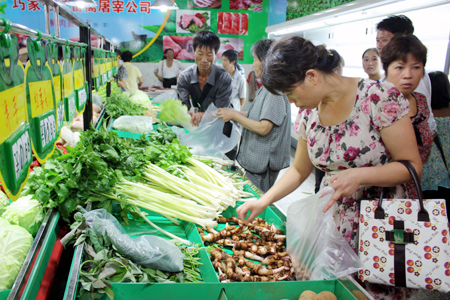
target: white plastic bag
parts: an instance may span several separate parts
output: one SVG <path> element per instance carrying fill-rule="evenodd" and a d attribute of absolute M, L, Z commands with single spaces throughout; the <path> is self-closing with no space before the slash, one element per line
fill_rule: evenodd
<path fill-rule="evenodd" d="M 183 270 L 183 255 L 180 249 L 166 240 L 157 236 L 145 235 L 132 239 L 125 231 L 116 218 L 109 213 L 104 209 L 96 209 L 83 214 L 89 227 L 98 235 L 102 236 L 107 235 L 118 251 L 129 258 L 134 262 L 143 266 L 165 271 L 174 272 L 179 272 Z"/>
<path fill-rule="evenodd" d="M 176 90 L 172 90 L 163 93 L 152 99 L 152 102 L 155 103 L 162 103 L 169 99 L 178 99 L 177 93 Z"/>
<path fill-rule="evenodd" d="M 113 124 L 113 129 L 123 131 L 131 132 L 135 133 L 144 134 L 150 133 L 153 129 L 153 120 L 151 117 L 139 116 L 122 116 L 115 120 Z"/>
<path fill-rule="evenodd" d="M 287 251 L 291 256 L 295 269 L 297 280 L 332 280 L 356 272 L 362 268 L 362 264 L 357 255 L 352 249 L 348 243 L 337 229 L 333 214 L 336 208 L 336 204 L 331 207 L 326 213 L 323 213 L 323 209 L 331 197 L 333 190 L 330 186 L 317 194 L 297 201 L 291 204 L 288 209 L 287 218 Z M 320 199 L 318 195 L 325 192 L 329 192 Z"/>
<path fill-rule="evenodd" d="M 233 124 L 230 138 L 223 134 L 223 130 L 225 123 L 223 119 L 219 119 L 216 115 L 217 109 L 214 104 L 210 104 L 207 110 L 206 110 L 198 127 L 187 133 L 185 133 L 184 129 L 173 127 L 172 129 L 177 135 L 177 137 L 182 145 L 185 145 L 191 148 L 191 152 L 195 155 L 222 157 L 237 145 L 240 139 L 241 134 L 237 124 Z"/>

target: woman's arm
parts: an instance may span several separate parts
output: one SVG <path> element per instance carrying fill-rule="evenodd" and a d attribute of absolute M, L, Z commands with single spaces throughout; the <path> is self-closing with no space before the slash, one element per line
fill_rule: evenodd
<path fill-rule="evenodd" d="M 159 75 L 158 72 L 155 71 L 154 73 L 156 77 L 157 77 L 159 81 L 164 82 L 164 78 Z"/>
<path fill-rule="evenodd" d="M 219 108 L 217 114 L 218 118 L 222 119 L 226 122 L 232 120 L 237 122 L 249 130 L 253 132 L 262 136 L 266 136 L 272 129 L 274 125 L 273 123 L 267 120 L 256 121 L 248 118 L 242 113 L 233 109 L 229 108 Z"/>
<path fill-rule="evenodd" d="M 268 206 L 286 196 L 300 186 L 309 175 L 313 169 L 313 166 L 307 152 L 307 145 L 305 140 L 299 138 L 296 152 L 293 165 L 289 168 L 280 180 L 276 182 L 272 188 L 257 201 L 247 202 L 237 208 L 237 212 L 240 219 L 244 221 L 246 224 L 254 219 L 259 214 L 267 208 Z M 251 215 L 245 220 L 246 215 L 249 210 L 251 211 Z"/>
<path fill-rule="evenodd" d="M 126 79 L 120 79 L 122 80 L 118 80 L 117 85 L 122 88 L 125 89 L 126 87 Z"/>
<path fill-rule="evenodd" d="M 328 210 L 332 204 L 342 197 L 351 196 L 361 185 L 370 186 L 390 187 L 402 184 L 411 180 L 412 178 L 406 167 L 400 163 L 394 162 L 399 160 L 405 160 L 410 162 L 414 167 L 419 176 L 422 174 L 422 165 L 412 124 L 408 115 L 406 115 L 392 125 L 384 128 L 380 132 L 381 137 L 392 158 L 393 162 L 382 166 L 358 168 L 349 169 L 341 172 L 330 179 L 330 186 L 336 190 L 327 205 L 325 206 L 324 211 Z"/>

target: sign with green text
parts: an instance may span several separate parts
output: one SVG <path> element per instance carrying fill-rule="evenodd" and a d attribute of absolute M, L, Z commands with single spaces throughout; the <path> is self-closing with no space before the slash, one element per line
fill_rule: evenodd
<path fill-rule="evenodd" d="M 64 103 L 62 95 L 62 72 L 60 63 L 58 59 L 58 48 L 59 46 L 55 43 L 47 43 L 46 48 L 46 55 L 49 66 L 52 73 L 53 81 L 53 86 L 55 94 L 55 100 L 57 111 L 57 116 L 58 132 L 64 124 Z"/>
<path fill-rule="evenodd" d="M 0 120 L 0 179 L 3 187 L 10 199 L 15 200 L 18 198 L 27 180 L 32 159 L 32 151 L 30 141 L 30 127 L 27 116 L 27 104 L 24 81 L 24 69 L 21 63 L 18 63 L 18 39 L 16 35 L 9 35 L 4 32 L 0 37 L 0 109 L 2 116 Z"/>
<path fill-rule="evenodd" d="M 73 67 L 74 77 L 74 84 L 75 100 L 76 104 L 75 108 L 77 113 L 80 114 L 84 112 L 86 102 L 87 98 L 87 95 L 85 87 L 84 62 L 81 55 L 81 48 L 77 47 L 73 47 L 74 61 Z"/>
<path fill-rule="evenodd" d="M 57 122 L 57 112 L 55 100 L 55 95 L 53 87 L 53 76 L 46 58 L 45 50 L 46 46 L 45 42 L 28 38 L 27 41 L 27 47 L 29 58 L 25 71 L 25 75 L 27 102 L 28 107 L 27 109 L 30 127 L 31 146 L 36 157 L 40 163 L 43 163 L 53 154 L 59 134 Z"/>
<path fill-rule="evenodd" d="M 68 45 L 64 45 L 63 48 L 63 56 L 64 60 L 63 67 L 63 96 L 65 111 L 65 119 L 67 122 L 72 123 L 74 117 L 76 112 L 76 108 L 74 86 L 74 80 L 73 65 L 71 57 L 70 49 Z"/>

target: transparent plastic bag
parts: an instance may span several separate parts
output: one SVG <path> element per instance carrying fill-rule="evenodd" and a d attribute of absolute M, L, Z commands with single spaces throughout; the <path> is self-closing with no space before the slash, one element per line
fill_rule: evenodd
<path fill-rule="evenodd" d="M 323 213 L 323 209 L 334 191 L 330 186 L 319 192 L 319 193 L 293 203 L 289 206 L 287 216 L 287 251 L 291 256 L 295 269 L 297 280 L 332 280 L 358 271 L 363 267 L 357 255 L 352 249 L 348 243 L 337 229 L 333 214 L 336 209 L 336 204 L 331 207 L 326 213 Z M 320 198 L 318 196 L 319 194 L 327 194 Z"/>
<path fill-rule="evenodd" d="M 138 116 L 122 116 L 115 120 L 112 126 L 115 130 L 125 131 L 130 132 L 142 134 L 146 134 L 152 132 L 153 128 L 153 121 L 152 117 Z"/>
<path fill-rule="evenodd" d="M 198 127 L 187 133 L 183 129 L 173 127 L 172 129 L 177 135 L 177 137 L 182 145 L 185 145 L 191 148 L 191 152 L 195 155 L 222 157 L 237 145 L 240 139 L 241 133 L 237 124 L 233 123 L 230 138 L 223 134 L 225 122 L 216 116 L 217 109 L 214 104 L 210 104 L 207 110 L 206 110 Z"/>
<path fill-rule="evenodd" d="M 96 209 L 83 214 L 89 227 L 98 235 L 107 235 L 119 252 L 126 256 L 134 262 L 143 266 L 169 272 L 179 272 L 183 270 L 183 258 L 184 256 L 179 248 L 166 240 L 157 236 L 145 235 L 132 239 L 125 231 L 116 218 L 109 213 L 104 209 Z"/>
<path fill-rule="evenodd" d="M 154 103 L 162 103 L 166 101 L 166 100 L 173 99 L 178 99 L 177 93 L 176 90 L 172 90 L 163 93 L 153 98 L 152 101 Z"/>

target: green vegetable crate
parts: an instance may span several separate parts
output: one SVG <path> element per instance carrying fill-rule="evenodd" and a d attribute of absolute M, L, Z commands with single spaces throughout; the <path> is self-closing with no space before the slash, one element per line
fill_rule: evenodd
<path fill-rule="evenodd" d="M 16 280 L 13 285 L 12 289 L 8 290 L 0 291 L 0 300 L 11 299 L 19 299 L 26 300 L 37 299 L 37 295 L 46 271 L 60 229 L 58 222 L 60 215 L 56 210 L 48 211 L 35 238 L 28 254 Z"/>
<path fill-rule="evenodd" d="M 205 248 L 199 252 L 202 264 L 199 267 L 203 283 L 158 283 L 152 284 L 126 283 L 112 283 L 112 290 L 117 300 L 140 299 L 180 299 L 189 300 L 200 299 L 204 300 L 231 299 L 241 300 L 250 299 L 266 300 L 279 299 L 297 299 L 304 290 L 311 290 L 315 292 L 328 291 L 335 293 L 338 299 L 352 300 L 356 299 L 348 289 L 339 280 L 321 281 L 295 281 L 265 282 L 225 283 L 219 282 L 218 277 Z M 178 226 L 160 215 L 146 210 L 150 220 L 167 231 L 195 243 L 203 243 L 194 223 L 182 221 Z M 143 221 L 137 221 L 131 220 L 129 225 L 124 226 L 125 230 L 133 237 L 145 234 L 152 234 L 167 238 Z M 271 206 L 258 216 L 270 223 L 274 223 L 276 227 L 285 232 L 285 217 L 275 206 Z M 71 300 L 76 299 L 76 293 L 67 293 L 70 286 L 77 286 L 76 281 L 67 285 L 65 300 Z M 225 217 L 236 216 L 236 208 L 229 207 L 223 214 Z M 80 267 L 72 264 L 72 270 Z M 246 190 L 250 189 L 247 185 Z"/>

